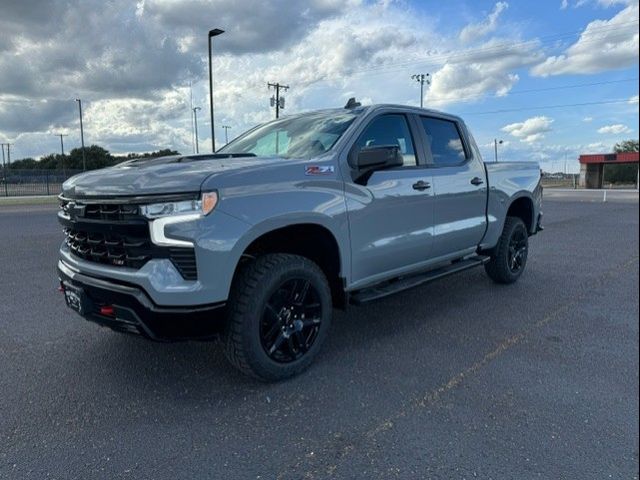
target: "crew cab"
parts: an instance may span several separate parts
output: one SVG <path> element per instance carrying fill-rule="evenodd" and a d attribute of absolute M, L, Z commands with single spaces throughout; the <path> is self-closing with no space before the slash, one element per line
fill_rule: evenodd
<path fill-rule="evenodd" d="M 220 338 L 227 357 L 240 371 L 270 382 L 286 378 L 305 370 L 317 354 L 329 330 L 333 309 L 363 304 L 453 273 L 482 266 L 493 281 L 504 284 L 518 280 L 527 265 L 529 238 L 540 230 L 542 193 L 539 164 L 525 161 L 485 163 L 465 123 L 459 117 L 431 110 L 397 105 L 361 106 L 351 98 L 346 107 L 293 115 L 254 127 L 215 153 L 134 160 L 74 176 L 63 184 L 58 217 L 65 234 L 58 258 L 60 285 L 68 306 L 85 318 L 112 329 L 160 341 Z"/>

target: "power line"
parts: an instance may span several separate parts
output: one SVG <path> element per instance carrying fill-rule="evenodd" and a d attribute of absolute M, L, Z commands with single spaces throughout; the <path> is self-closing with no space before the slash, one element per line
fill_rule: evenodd
<path fill-rule="evenodd" d="M 592 102 L 576 103 L 570 104 L 562 104 L 539 106 L 524 107 L 511 109 L 503 109 L 490 111 L 478 112 L 464 112 L 460 115 L 480 115 L 502 113 L 514 112 L 530 110 L 573 107 L 581 106 L 598 105 L 611 104 L 628 103 L 628 99 L 619 99 L 617 100 L 604 101 Z"/>
<path fill-rule="evenodd" d="M 540 46 L 551 42 L 548 40 L 543 42 L 537 41 L 540 39 L 555 39 L 572 36 L 576 33 L 582 33 L 583 30 L 569 32 L 540 37 L 535 39 L 518 42 L 503 43 L 489 46 L 466 50 L 456 53 L 455 52 L 417 57 L 409 61 L 385 64 L 375 67 L 358 69 L 351 72 L 352 75 L 361 73 L 386 72 L 391 66 L 394 70 L 398 67 L 405 67 L 423 63 L 445 61 L 462 58 L 484 52 L 497 54 L 503 51 L 513 51 L 514 48 L 534 44 Z M 618 24 L 614 27 L 609 26 L 597 27 L 593 27 L 589 32 L 604 33 L 610 30 L 616 31 L 615 36 L 627 35 L 630 31 L 622 31 L 631 26 L 619 28 L 626 24 L 638 24 L 638 20 Z M 583 43 L 589 43 L 601 41 L 601 37 L 592 39 L 582 40 Z"/>
<path fill-rule="evenodd" d="M 516 94 L 520 94 L 559 90 L 603 85 L 627 82 L 637 82 L 640 78 L 629 78 L 625 79 L 607 81 L 583 83 L 568 85 L 521 90 L 510 91 L 503 94 L 489 94 L 485 93 L 470 95 L 463 97 L 455 97 L 455 101 L 486 97 L 499 98 Z M 432 103 L 448 103 L 451 99 L 444 99 L 440 101 L 436 100 Z"/>

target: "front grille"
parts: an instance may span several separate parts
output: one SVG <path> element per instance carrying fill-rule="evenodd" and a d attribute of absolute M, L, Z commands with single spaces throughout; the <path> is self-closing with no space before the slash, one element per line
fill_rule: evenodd
<path fill-rule="evenodd" d="M 122 266 L 138 269 L 142 267 L 151 257 L 152 248 L 148 239 L 143 237 L 138 237 L 95 231 L 84 231 L 78 228 L 63 228 L 66 238 L 66 242 L 72 253 L 83 259 L 111 265 Z"/>
<path fill-rule="evenodd" d="M 139 206 L 126 204 L 83 204 L 75 201 L 61 200 L 62 215 L 58 217 L 63 225 L 67 244 L 72 254 L 84 260 L 113 266 L 139 269 L 153 258 L 166 258 L 170 260 L 185 280 L 197 280 L 197 270 L 194 248 L 160 247 L 151 242 L 149 231 L 148 220 L 139 214 Z"/>

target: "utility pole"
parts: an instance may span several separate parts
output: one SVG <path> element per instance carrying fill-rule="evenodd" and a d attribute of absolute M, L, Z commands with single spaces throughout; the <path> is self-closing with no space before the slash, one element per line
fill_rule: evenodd
<path fill-rule="evenodd" d="M 424 74 L 415 74 L 411 75 L 411 78 L 419 83 L 420 83 L 420 107 L 423 108 L 423 94 L 424 84 L 430 85 L 430 78 L 429 80 L 430 74 L 428 73 Z"/>
<path fill-rule="evenodd" d="M 228 144 L 228 130 L 232 127 L 225 125 L 222 126 L 222 127 L 225 131 L 225 144 Z"/>
<path fill-rule="evenodd" d="M 273 95 L 270 100 L 270 104 L 272 107 L 275 106 L 276 112 L 275 118 L 278 119 L 279 117 L 279 112 L 281 108 L 283 109 L 285 105 L 285 101 L 284 97 L 280 98 L 280 89 L 287 90 L 290 88 L 288 85 L 282 85 L 278 83 L 268 83 L 268 88 L 275 88 L 275 98 Z"/>
<path fill-rule="evenodd" d="M 9 168 L 10 166 L 10 146 L 14 144 L 8 143 L 2 143 L 2 150 L 3 164 L 3 168 L 5 165 L 5 163 L 4 146 L 8 147 L 7 148 L 6 167 Z"/>
<path fill-rule="evenodd" d="M 0 146 L 2 150 L 2 165 L 4 171 L 5 166 L 5 162 L 4 143 L 0 143 Z"/>
<path fill-rule="evenodd" d="M 64 156 L 64 150 L 63 137 L 68 136 L 68 134 L 53 134 L 60 137 L 61 154 L 62 162 L 63 175 L 66 179 L 66 172 Z"/>
<path fill-rule="evenodd" d="M 61 153 L 62 156 L 64 156 L 64 150 L 63 137 L 68 136 L 68 134 L 53 134 L 60 137 Z"/>
<path fill-rule="evenodd" d="M 83 126 L 82 104 L 82 100 L 78 98 L 77 97 L 76 102 L 78 102 L 79 110 L 80 127 L 81 139 L 82 154 L 83 162 L 83 171 L 86 171 L 86 158 L 84 141 Z"/>
<path fill-rule="evenodd" d="M 499 145 L 503 144 L 503 140 L 499 140 L 494 138 L 494 143 L 495 161 L 497 164 L 498 160 L 498 145 L 501 144 Z"/>
<path fill-rule="evenodd" d="M 194 128 L 195 134 L 195 146 L 196 154 L 199 153 L 198 129 L 197 118 L 197 111 L 201 110 L 201 108 L 199 107 L 193 107 L 193 112 L 194 122 L 195 130 Z"/>

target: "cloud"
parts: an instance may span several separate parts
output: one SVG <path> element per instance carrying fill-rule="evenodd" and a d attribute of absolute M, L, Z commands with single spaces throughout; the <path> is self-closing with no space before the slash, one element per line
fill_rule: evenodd
<path fill-rule="evenodd" d="M 531 143 L 536 142 L 544 138 L 544 134 L 552 130 L 551 126 L 554 120 L 545 116 L 538 116 L 527 119 L 523 122 L 514 123 L 504 126 L 501 130 L 508 133 L 526 143 Z"/>
<path fill-rule="evenodd" d="M 633 104 L 638 105 L 639 101 L 639 95 L 634 95 L 636 96 L 632 96 L 628 101 L 629 104 Z"/>
<path fill-rule="evenodd" d="M 497 39 L 493 39 L 481 45 L 481 47 L 468 52 L 462 51 L 455 55 L 431 76 L 431 84 L 426 96 L 430 104 L 434 104 L 439 107 L 449 103 L 473 99 L 477 100 L 482 95 L 490 92 L 500 96 L 507 94 L 520 78 L 514 71 L 525 66 L 531 65 L 541 59 L 538 42 L 534 41 L 526 42 L 513 42 L 507 47 L 507 42 Z"/>
<path fill-rule="evenodd" d="M 144 0 L 138 4 L 136 14 L 138 18 L 158 25 L 178 35 L 191 51 L 206 45 L 206 32 L 214 26 L 224 27 L 228 32 L 215 41 L 217 52 L 239 54 L 274 51 L 295 43 L 320 22 L 342 13 L 349 8 L 360 4 L 358 0 L 321 0 L 295 1 L 287 0 L 251 1 L 202 0 Z"/>
<path fill-rule="evenodd" d="M 7 98 L 0 95 L 0 124 L 5 135 L 21 132 L 30 131 L 46 131 L 63 125 L 70 121 L 75 120 L 78 114 L 77 105 L 74 99 L 65 100 L 45 99 L 33 101 L 25 101 L 18 99 Z"/>
<path fill-rule="evenodd" d="M 625 125 L 621 124 L 614 124 L 610 125 L 604 126 L 598 129 L 598 133 L 603 134 L 615 134 L 613 135 L 632 133 L 630 132 L 634 131 Z"/>
<path fill-rule="evenodd" d="M 593 117 L 589 116 L 582 118 L 582 122 L 589 123 L 593 121 Z"/>
<path fill-rule="evenodd" d="M 586 145 L 583 149 L 582 153 L 586 154 L 601 153 L 601 152 L 609 150 L 610 147 L 609 147 L 602 142 L 596 142 Z"/>
<path fill-rule="evenodd" d="M 569 4 L 568 0 L 562 0 L 560 9 L 564 10 L 568 8 Z"/>
<path fill-rule="evenodd" d="M 496 3 L 492 12 L 482 22 L 470 24 L 464 27 L 461 31 L 459 35 L 460 40 L 464 43 L 468 43 L 478 39 L 496 30 L 498 24 L 498 20 L 502 12 L 508 8 L 508 2 L 501 1 Z"/>
<path fill-rule="evenodd" d="M 609 20 L 597 20 L 590 22 L 580 36 L 577 42 L 570 46 L 563 54 L 548 57 L 545 61 L 532 68 L 531 73 L 536 76 L 548 76 L 568 74 L 591 74 L 614 69 L 624 68 L 637 64 L 638 60 L 639 37 L 637 22 L 630 19 L 638 19 L 638 4 L 636 3 L 625 8 Z"/>

